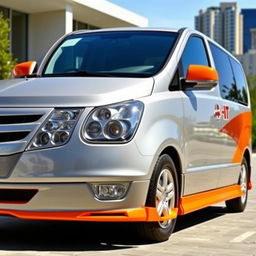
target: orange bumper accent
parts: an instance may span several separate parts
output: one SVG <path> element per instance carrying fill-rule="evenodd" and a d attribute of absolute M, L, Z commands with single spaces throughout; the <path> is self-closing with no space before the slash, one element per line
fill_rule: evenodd
<path fill-rule="evenodd" d="M 123 210 L 101 211 L 89 211 L 83 212 L 79 211 L 73 212 L 37 212 L 31 211 L 9 210 L 0 210 L 0 215 L 9 215 L 23 219 L 38 220 L 51 220 L 74 221 L 81 221 L 104 222 L 154 222 L 163 221 L 176 218 L 178 213 L 178 209 L 176 208 L 172 209 L 171 214 L 165 217 L 159 217 L 155 208 L 151 207 L 142 207 L 144 208 L 128 209 Z"/>
<path fill-rule="evenodd" d="M 213 190 L 188 196 L 184 197 L 181 198 L 179 204 L 179 210 L 177 214 L 182 215 L 198 210 L 216 203 L 242 196 L 243 194 L 242 190 L 240 185 L 234 185 L 230 186 Z"/>

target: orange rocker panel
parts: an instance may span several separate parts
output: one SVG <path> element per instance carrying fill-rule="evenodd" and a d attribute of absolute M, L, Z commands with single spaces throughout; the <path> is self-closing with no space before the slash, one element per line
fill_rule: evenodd
<path fill-rule="evenodd" d="M 152 207 L 145 207 L 133 209 L 116 210 L 102 211 L 91 211 L 53 212 L 35 212 L 31 211 L 9 210 L 0 210 L 0 215 L 9 215 L 17 217 L 23 219 L 46 220 L 58 220 L 81 221 L 113 222 L 151 222 L 164 221 L 174 219 L 179 215 L 183 215 L 191 212 L 222 201 L 232 199 L 243 195 L 240 185 L 233 185 L 226 187 L 222 188 L 197 194 L 189 196 L 183 197 L 180 199 L 178 208 L 173 208 L 169 216 L 163 217 L 159 217 L 156 208 Z"/>

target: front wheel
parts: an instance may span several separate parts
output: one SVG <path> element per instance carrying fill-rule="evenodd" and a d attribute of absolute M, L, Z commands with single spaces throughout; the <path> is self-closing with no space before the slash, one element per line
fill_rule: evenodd
<path fill-rule="evenodd" d="M 155 166 L 151 181 L 150 182 L 146 205 L 147 206 L 156 208 L 159 216 L 162 217 L 170 215 L 172 210 L 177 206 L 178 196 L 178 192 L 177 175 L 175 166 L 170 156 L 166 155 L 162 155 L 158 160 Z M 173 231 L 176 223 L 176 219 L 171 219 L 171 220 L 156 222 L 138 223 L 138 230 L 141 235 L 145 238 L 151 241 L 163 241 L 167 240 Z"/>
<path fill-rule="evenodd" d="M 243 195 L 240 197 L 236 198 L 226 201 L 226 206 L 229 212 L 243 212 L 245 208 L 247 203 L 248 193 L 248 179 L 249 171 L 247 162 L 245 158 L 244 157 L 241 166 L 241 168 L 239 180 L 239 184 L 241 187 L 242 192 L 243 190 Z"/>

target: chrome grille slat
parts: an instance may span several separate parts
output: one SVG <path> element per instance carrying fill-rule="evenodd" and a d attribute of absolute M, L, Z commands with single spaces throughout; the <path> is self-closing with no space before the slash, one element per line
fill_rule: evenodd
<path fill-rule="evenodd" d="M 40 109 L 34 108 L 36 109 L 28 108 L 10 108 L 6 109 L 2 108 L 0 110 L 0 116 L 21 115 L 44 115 L 45 113 L 45 109 Z"/>
<path fill-rule="evenodd" d="M 40 123 L 36 122 L 38 123 L 21 124 L 16 124 L 0 125 L 0 133 L 13 132 L 17 132 L 28 131 L 30 132 L 34 130 Z"/>
<path fill-rule="evenodd" d="M 2 142 L 6 142 L 19 141 L 25 138 L 30 132 L 28 131 L 21 131 L 17 132 L 10 132 L 0 133 L 0 143 Z"/>
<path fill-rule="evenodd" d="M 26 141 L 20 141 L 16 142 L 16 141 L 14 142 L 8 142 L 0 143 L 0 154 L 3 155 L 9 155 L 14 154 L 18 152 L 24 151 L 24 149 L 25 149 L 28 142 Z"/>
<path fill-rule="evenodd" d="M 0 155 L 8 155 L 13 154 L 24 151 L 27 145 L 34 136 L 36 132 L 53 109 L 45 108 L 47 109 L 35 108 L 37 109 L 25 108 L 18 108 L 6 109 L 2 108 L 0 111 Z"/>
<path fill-rule="evenodd" d="M 10 115 L 6 116 L 0 116 L 0 125 L 3 124 L 9 124 L 24 123 L 29 123 L 37 121 L 43 116 L 41 115 Z"/>

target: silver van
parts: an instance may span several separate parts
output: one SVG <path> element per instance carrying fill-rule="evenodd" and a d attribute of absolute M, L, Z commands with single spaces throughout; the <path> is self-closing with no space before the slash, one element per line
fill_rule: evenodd
<path fill-rule="evenodd" d="M 89 31 L 76 31 L 61 38 L 49 51 L 38 68 L 35 61 L 18 64 L 13 71 L 14 79 L 0 82 L 0 214 L 13 216 L 24 219 L 92 221 L 97 222 L 135 222 L 139 231 L 147 240 L 161 241 L 168 239 L 174 228 L 177 217 L 225 200 L 228 211 L 240 212 L 245 209 L 248 192 L 251 187 L 251 111 L 247 85 L 241 65 L 233 56 L 213 41 L 197 31 L 186 29 L 175 30 L 159 29 L 124 28 Z"/>

